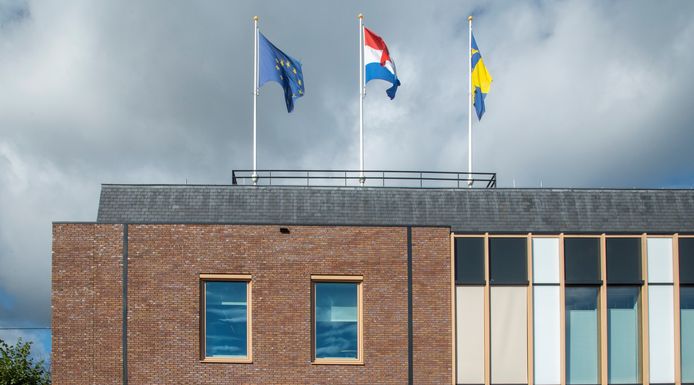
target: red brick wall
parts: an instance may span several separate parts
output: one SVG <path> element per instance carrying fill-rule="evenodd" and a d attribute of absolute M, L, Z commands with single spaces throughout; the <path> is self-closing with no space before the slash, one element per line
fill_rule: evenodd
<path fill-rule="evenodd" d="M 281 234 L 277 226 L 169 225 L 129 225 L 128 353 L 129 381 L 134 384 L 407 384 L 407 235 L 406 228 L 290 226 L 291 234 Z M 91 225 L 56 225 L 54 229 L 54 354 L 53 358 L 54 384 L 107 384 L 120 382 L 121 252 L 121 226 Z M 451 354 L 450 242 L 448 229 L 415 228 L 413 232 L 414 354 L 415 384 L 451 384 Z M 199 273 L 226 273 L 249 274 L 253 275 L 253 364 L 223 364 L 201 363 L 199 359 Z M 364 366 L 311 365 L 310 291 L 312 274 L 337 274 L 364 275 Z"/>
<path fill-rule="evenodd" d="M 413 265 L 412 274 L 413 278 L 414 384 L 451 384 L 453 359 L 452 352 L 452 335 L 451 262 L 450 233 L 449 229 L 433 228 L 413 228 L 412 232 L 413 244 Z"/>
<path fill-rule="evenodd" d="M 52 299 L 52 378 L 54 384 L 121 384 L 122 359 L 121 343 L 122 297 L 121 275 L 122 269 L 122 225 L 58 224 L 53 226 Z"/>

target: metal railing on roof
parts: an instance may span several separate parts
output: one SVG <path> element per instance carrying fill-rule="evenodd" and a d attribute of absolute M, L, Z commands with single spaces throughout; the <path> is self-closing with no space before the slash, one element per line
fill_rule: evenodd
<path fill-rule="evenodd" d="M 362 179 L 360 170 L 256 170 L 254 177 L 253 170 L 232 170 L 232 185 L 282 186 L 337 187 L 370 187 L 393 188 L 481 188 L 485 189 L 496 188 L 496 173 L 472 172 L 410 171 L 382 170 L 364 170 Z"/>

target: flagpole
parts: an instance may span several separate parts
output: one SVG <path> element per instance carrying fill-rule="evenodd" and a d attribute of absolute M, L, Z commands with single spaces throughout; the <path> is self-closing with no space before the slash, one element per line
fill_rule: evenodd
<path fill-rule="evenodd" d="M 469 23 L 469 47 L 468 51 L 469 59 L 468 67 L 469 75 L 469 82 L 468 123 L 468 179 L 468 187 L 472 187 L 473 183 L 472 176 L 472 101 L 473 103 L 472 96 L 472 37 L 472 21 L 473 17 L 469 15 L 468 19 Z"/>
<path fill-rule="evenodd" d="M 254 185 L 256 185 L 258 180 L 257 169 L 257 151 L 256 147 L 257 143 L 257 106 L 258 84 L 258 42 L 259 36 L 258 23 L 259 17 L 254 15 L 253 19 L 254 25 L 254 54 L 253 97 L 253 172 L 251 178 Z"/>
<path fill-rule="evenodd" d="M 364 33 L 363 26 L 363 14 L 358 14 L 359 24 L 359 109 L 360 121 L 359 125 L 360 143 L 360 173 L 359 182 L 362 187 L 365 183 L 364 168 L 364 148 L 363 125 L 363 110 L 364 88 L 364 67 L 363 58 L 364 44 L 363 37 Z"/>

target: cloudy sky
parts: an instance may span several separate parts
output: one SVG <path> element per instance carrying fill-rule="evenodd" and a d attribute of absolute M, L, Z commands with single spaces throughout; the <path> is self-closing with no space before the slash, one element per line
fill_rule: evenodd
<path fill-rule="evenodd" d="M 385 96 L 386 83 L 369 82 L 365 104 L 366 169 L 424 169 L 456 171 L 467 169 L 467 15 L 475 15 L 475 37 L 494 80 L 483 120 L 474 124 L 475 170 L 497 172 L 501 186 L 634 187 L 694 187 L 694 97 L 694 2 L 680 1 L 278 1 L 56 1 L 0 0 L 0 327 L 47 326 L 50 322 L 51 221 L 95 221 L 100 183 L 231 183 L 231 170 L 251 168 L 252 110 L 252 15 L 260 15 L 261 30 L 274 44 L 302 62 L 307 93 L 287 115 L 280 86 L 271 82 L 262 88 L 258 101 L 258 159 L 260 168 L 358 168 L 358 78 L 357 13 L 364 12 L 366 25 L 384 38 L 396 63 L 402 84 L 394 101 Z M 48 332 L 0 330 L 0 336 L 12 340 L 21 334 L 38 340 L 43 352 L 48 351 Z"/>

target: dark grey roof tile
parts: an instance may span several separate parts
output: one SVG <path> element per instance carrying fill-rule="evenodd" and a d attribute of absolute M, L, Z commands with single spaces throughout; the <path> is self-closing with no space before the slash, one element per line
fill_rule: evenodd
<path fill-rule="evenodd" d="M 169 185 L 103 185 L 97 221 L 104 223 L 205 223 L 345 225 L 407 225 L 451 227 L 454 231 L 467 232 L 643 232 L 694 232 L 694 190 L 546 189 L 435 190 L 431 189 L 326 188 Z"/>

